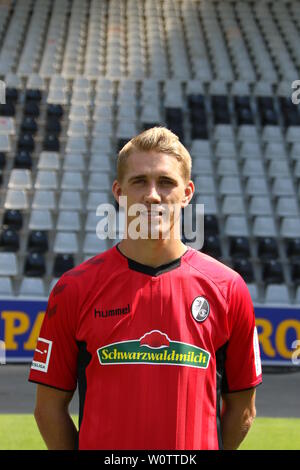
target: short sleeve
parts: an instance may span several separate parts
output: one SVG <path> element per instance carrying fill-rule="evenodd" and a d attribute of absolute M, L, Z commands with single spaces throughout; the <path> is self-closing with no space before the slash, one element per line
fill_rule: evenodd
<path fill-rule="evenodd" d="M 222 391 L 225 393 L 245 390 L 259 385 L 262 381 L 262 375 L 260 354 L 257 330 L 255 324 L 255 315 L 252 300 L 246 284 L 240 275 L 237 275 L 231 284 L 231 288 L 229 293 L 228 314 L 229 338 L 226 349 L 225 368 L 225 379 L 223 383 Z"/>
<path fill-rule="evenodd" d="M 50 386 L 67 391 L 72 391 L 76 389 L 77 375 L 77 366 L 78 348 L 76 340 L 76 290 L 68 277 L 62 276 L 56 284 L 50 294 L 46 311 L 35 350 L 29 376 L 29 381 L 35 382 Z"/>

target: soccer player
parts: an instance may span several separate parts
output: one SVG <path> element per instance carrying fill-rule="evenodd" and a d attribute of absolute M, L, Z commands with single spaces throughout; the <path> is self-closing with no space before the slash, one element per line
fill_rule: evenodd
<path fill-rule="evenodd" d="M 49 449 L 166 449 L 170 450 L 219 449 L 237 449 L 247 433 L 255 416 L 255 388 L 262 380 L 259 348 L 253 306 L 246 284 L 238 273 L 214 259 L 183 243 L 178 235 L 181 217 L 176 207 L 181 209 L 189 205 L 195 189 L 191 177 L 191 157 L 176 135 L 164 128 L 155 127 L 140 134 L 125 145 L 118 155 L 117 176 L 112 188 L 115 199 L 127 198 L 126 221 L 124 238 L 112 248 L 90 259 L 64 274 L 52 290 L 30 372 L 29 380 L 38 383 L 35 416 L 40 431 Z M 78 383 L 80 405 L 78 434 L 67 409 Z M 146 227 L 143 237 L 137 238 L 133 229 L 135 218 L 129 210 L 136 204 L 140 204 L 139 225 Z"/>

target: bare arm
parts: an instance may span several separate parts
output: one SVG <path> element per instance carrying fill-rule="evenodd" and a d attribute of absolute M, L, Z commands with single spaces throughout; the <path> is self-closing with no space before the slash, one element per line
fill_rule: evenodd
<path fill-rule="evenodd" d="M 256 415 L 255 402 L 256 390 L 254 387 L 253 389 L 244 391 L 231 393 L 222 395 L 223 405 L 221 415 L 221 421 L 222 437 L 224 450 L 233 450 L 237 449 L 247 434 L 253 422 Z"/>
<path fill-rule="evenodd" d="M 73 396 L 73 392 L 67 392 L 52 388 L 39 384 L 37 386 L 36 405 L 34 415 L 40 432 L 49 450 L 74 450 L 76 446 L 78 432 L 68 411 L 68 406 Z"/>

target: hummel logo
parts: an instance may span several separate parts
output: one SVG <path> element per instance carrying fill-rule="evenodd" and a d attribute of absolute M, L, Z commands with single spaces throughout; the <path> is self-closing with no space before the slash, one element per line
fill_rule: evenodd
<path fill-rule="evenodd" d="M 94 317 L 96 318 L 101 317 L 99 318 L 104 318 L 112 316 L 127 314 L 129 314 L 131 310 L 130 311 L 130 306 L 128 303 L 127 307 L 123 307 L 114 309 L 106 310 L 97 310 L 95 307 L 94 312 Z"/>

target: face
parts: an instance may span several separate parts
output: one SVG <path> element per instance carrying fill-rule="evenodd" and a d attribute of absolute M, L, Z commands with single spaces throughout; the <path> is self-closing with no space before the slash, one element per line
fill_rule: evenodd
<path fill-rule="evenodd" d="M 137 224 L 137 217 L 147 236 L 144 238 L 159 238 L 166 237 L 173 230 L 178 229 L 180 222 L 180 214 L 181 208 L 185 207 L 190 201 L 194 192 L 194 186 L 192 181 L 185 182 L 182 175 L 181 164 L 174 156 L 162 153 L 152 151 L 150 152 L 139 152 L 131 154 L 128 158 L 126 171 L 121 184 L 116 180 L 113 185 L 113 192 L 115 197 L 118 202 L 120 196 L 127 196 L 127 227 L 134 226 L 134 218 Z M 135 204 L 142 204 L 141 211 L 137 212 Z M 133 209 L 131 213 L 130 208 Z"/>

